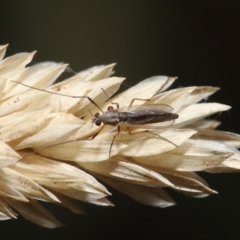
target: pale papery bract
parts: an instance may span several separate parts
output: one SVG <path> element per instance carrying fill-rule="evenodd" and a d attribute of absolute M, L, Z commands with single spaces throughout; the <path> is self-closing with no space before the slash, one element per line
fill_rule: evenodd
<path fill-rule="evenodd" d="M 3 59 L 8 45 L 0 46 L 0 87 L 1 91 L 0 100 L 0 123 L 1 127 L 0 142 L 1 147 L 0 156 L 0 219 L 4 220 L 17 218 L 17 212 L 27 219 L 45 227 L 52 228 L 62 226 L 49 211 L 42 206 L 40 201 L 50 202 L 61 205 L 78 214 L 86 214 L 79 203 L 83 201 L 102 206 L 114 206 L 107 198 L 111 194 L 105 186 L 109 185 L 143 204 L 158 207 L 172 207 L 175 203 L 165 190 L 167 186 L 188 196 L 203 197 L 216 193 L 196 172 L 203 171 L 210 173 L 240 171 L 240 155 L 237 149 L 240 145 L 240 137 L 236 134 L 215 130 L 220 123 L 205 117 L 230 109 L 227 105 L 202 101 L 220 89 L 211 86 L 198 87 L 194 86 L 174 89 L 166 91 L 177 78 L 162 76 L 157 76 L 149 78 L 121 93 L 111 98 L 111 101 L 119 103 L 120 107 L 127 107 L 133 98 L 151 99 L 147 102 L 135 100 L 134 104 L 166 104 L 172 107 L 179 116 L 171 127 L 163 128 L 161 123 L 154 124 L 155 128 L 149 129 L 153 134 L 149 133 L 144 127 L 133 129 L 131 136 L 123 126 L 120 133 L 114 140 L 109 157 L 110 146 L 118 128 L 106 125 L 96 126 L 91 123 L 92 113 L 101 112 L 89 99 L 66 97 L 37 90 L 12 82 L 16 81 L 34 87 L 44 89 L 48 91 L 73 96 L 88 96 L 105 112 L 110 104 L 105 94 L 111 97 L 116 93 L 125 78 L 112 77 L 114 64 L 93 67 L 79 73 L 59 83 L 52 85 L 67 68 L 67 64 L 48 62 L 27 66 L 31 61 L 35 53 L 20 53 Z M 106 184 L 100 183 L 97 179 Z"/>

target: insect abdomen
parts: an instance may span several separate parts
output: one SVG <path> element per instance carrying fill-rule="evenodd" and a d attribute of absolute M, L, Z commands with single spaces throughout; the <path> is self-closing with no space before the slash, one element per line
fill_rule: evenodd
<path fill-rule="evenodd" d="M 174 113 L 166 112 L 162 111 L 162 112 L 155 113 L 153 112 L 152 114 L 148 112 L 149 113 L 141 114 L 137 114 L 130 112 L 123 112 L 119 113 L 119 120 L 129 124 L 145 124 L 156 123 L 160 122 L 169 121 L 178 118 L 178 115 Z"/>

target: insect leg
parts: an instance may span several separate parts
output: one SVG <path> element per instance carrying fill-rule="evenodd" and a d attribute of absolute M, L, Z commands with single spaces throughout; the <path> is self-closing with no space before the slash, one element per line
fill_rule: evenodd
<path fill-rule="evenodd" d="M 119 135 L 120 131 L 120 126 L 118 126 L 118 132 L 117 133 L 113 138 L 112 142 L 110 146 L 109 155 L 109 159 L 111 156 L 111 151 L 115 138 Z"/>
<path fill-rule="evenodd" d="M 133 98 L 130 103 L 129 106 L 130 108 L 133 104 L 133 102 L 137 100 L 142 101 L 150 101 L 150 99 L 145 99 L 137 98 Z"/>
<path fill-rule="evenodd" d="M 132 133 L 130 129 L 130 128 L 127 127 L 127 132 L 128 130 L 129 135 L 132 135 Z"/>
<path fill-rule="evenodd" d="M 119 109 L 119 104 L 114 102 L 112 102 L 110 103 L 116 105 L 117 109 Z"/>
<path fill-rule="evenodd" d="M 161 94 L 161 92 L 168 84 L 172 79 L 173 78 L 168 78 L 165 82 L 160 88 L 152 97 L 153 97 L 159 94 L 160 92 Z M 147 99 L 133 98 L 130 103 L 129 106 L 130 108 L 132 106 L 134 101 L 136 100 L 143 101 L 149 101 L 152 99 Z"/>
<path fill-rule="evenodd" d="M 104 93 L 105 94 L 107 98 L 110 103 L 116 105 L 117 107 L 118 110 L 119 108 L 119 104 L 114 102 L 111 102 L 111 101 L 105 90 L 102 88 L 101 88 Z"/>
<path fill-rule="evenodd" d="M 158 137 L 168 142 L 176 147 L 177 147 L 179 146 L 169 140 L 163 137 L 158 134 L 152 132 L 148 130 L 143 131 Z M 132 133 L 130 129 L 131 128 L 127 128 L 129 135 L 133 135 L 141 133 L 142 132 L 136 132 Z"/>
<path fill-rule="evenodd" d="M 150 134 L 152 134 L 168 142 L 176 147 L 178 147 L 178 145 L 177 145 L 166 138 L 165 138 L 158 134 L 152 132 L 148 130 L 145 131 L 148 132 Z"/>

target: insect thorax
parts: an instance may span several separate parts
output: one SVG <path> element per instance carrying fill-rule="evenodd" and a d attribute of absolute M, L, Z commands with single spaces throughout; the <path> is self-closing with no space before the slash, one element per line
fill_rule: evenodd
<path fill-rule="evenodd" d="M 117 126 L 121 120 L 119 118 L 119 112 L 115 109 L 111 110 L 110 110 L 98 116 L 98 119 L 102 122 L 107 125 Z"/>

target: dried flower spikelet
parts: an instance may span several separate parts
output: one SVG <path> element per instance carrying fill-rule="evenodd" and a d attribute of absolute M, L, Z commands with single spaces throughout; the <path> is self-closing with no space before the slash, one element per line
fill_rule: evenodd
<path fill-rule="evenodd" d="M 85 214 L 79 202 L 83 201 L 103 206 L 110 206 L 114 205 L 105 197 L 112 195 L 102 183 L 113 187 L 141 203 L 158 207 L 167 207 L 176 204 L 165 190 L 166 186 L 184 194 L 195 197 L 202 197 L 215 193 L 202 178 L 194 172 L 203 171 L 211 173 L 238 171 L 240 167 L 240 155 L 237 149 L 240 145 L 240 138 L 237 134 L 214 130 L 220 122 L 204 119 L 213 114 L 227 110 L 231 107 L 217 103 L 200 102 L 220 89 L 213 87 L 187 87 L 174 89 L 166 91 L 176 79 L 164 76 L 151 77 L 111 99 L 112 102 L 119 103 L 120 107 L 127 107 L 133 98 L 150 99 L 149 102 L 137 101 L 133 104 L 165 104 L 171 106 L 179 116 L 170 127 L 162 127 L 161 123 L 156 123 L 154 128 L 147 131 L 144 126 L 137 128 L 131 129 L 131 136 L 122 126 L 120 134 L 116 136 L 117 127 L 104 125 L 100 126 L 93 126 L 91 113 L 100 112 L 96 103 L 105 112 L 110 104 L 106 96 L 110 97 L 117 92 L 125 78 L 112 77 L 114 64 L 99 66 L 85 70 L 62 82 L 52 85 L 67 67 L 65 63 L 45 62 L 26 67 L 32 59 L 35 53 L 20 53 L 3 59 L 7 46 L 0 46 L 0 87 L 1 91 L 0 100 L 0 122 L 1 126 L 0 137 L 1 153 L 0 170 L 0 220 L 17 218 L 17 212 L 26 218 L 42 226 L 50 228 L 62 226 L 47 209 L 42 206 L 40 201 L 51 202 L 65 207 L 78 214 Z M 73 98 L 44 92 L 21 85 L 14 81 L 52 92 L 72 96 L 89 96 L 96 104 L 86 98 Z"/>

